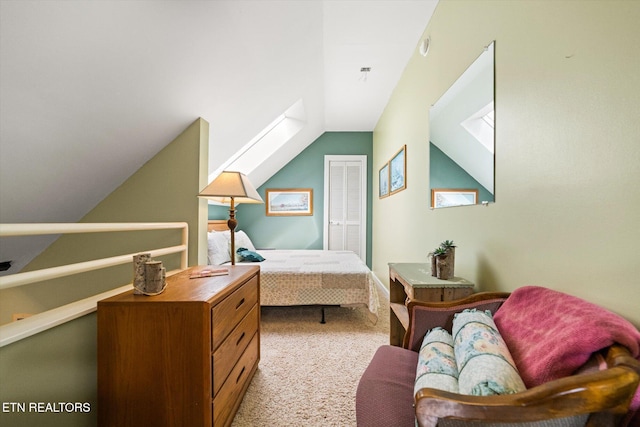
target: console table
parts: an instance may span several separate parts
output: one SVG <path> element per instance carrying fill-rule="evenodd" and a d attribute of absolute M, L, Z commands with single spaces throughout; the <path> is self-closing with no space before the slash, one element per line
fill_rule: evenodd
<path fill-rule="evenodd" d="M 206 267 L 202 266 L 187 269 L 167 278 L 167 286 L 164 292 L 156 296 L 134 295 L 133 290 L 98 302 L 97 312 L 98 332 L 98 426 L 155 426 L 225 427 L 230 425 L 257 368 L 260 354 L 259 266 L 228 266 L 229 275 L 190 279 L 191 273 Z"/>
<path fill-rule="evenodd" d="M 406 303 L 410 298 L 424 301 L 449 301 L 465 297 L 473 293 L 474 284 L 464 278 L 454 277 L 448 280 L 441 280 L 431 275 L 431 265 L 427 263 L 389 263 L 390 311 L 390 345 L 402 346 L 404 336 L 409 324 L 409 316 Z"/>

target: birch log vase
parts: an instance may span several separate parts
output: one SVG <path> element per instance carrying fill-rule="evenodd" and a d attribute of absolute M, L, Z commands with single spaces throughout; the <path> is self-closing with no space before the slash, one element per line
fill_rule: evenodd
<path fill-rule="evenodd" d="M 453 265 L 450 261 L 449 256 L 443 255 L 445 256 L 438 256 L 436 260 L 437 274 L 437 278 L 443 280 L 448 280 L 453 276 L 452 271 L 453 273 Z"/>
<path fill-rule="evenodd" d="M 429 257 L 431 268 L 431 276 L 436 277 L 437 277 L 437 258 L 433 253 L 429 253 L 428 257 Z"/>
<path fill-rule="evenodd" d="M 451 277 L 455 277 L 455 246 L 451 246 L 447 248 L 447 261 L 450 265 L 450 273 Z"/>
<path fill-rule="evenodd" d="M 156 295 L 164 291 L 166 281 L 165 283 L 166 270 L 162 265 L 162 261 L 149 261 L 145 263 L 145 289 L 144 293 L 147 295 Z"/>
<path fill-rule="evenodd" d="M 151 253 L 141 253 L 133 256 L 133 280 L 134 294 L 139 295 L 145 293 L 145 263 L 151 260 Z"/>

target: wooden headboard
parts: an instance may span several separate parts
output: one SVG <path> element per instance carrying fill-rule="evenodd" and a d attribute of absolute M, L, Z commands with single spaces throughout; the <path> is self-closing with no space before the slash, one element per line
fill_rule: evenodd
<path fill-rule="evenodd" d="M 208 220 L 208 231 L 224 231 L 229 230 L 228 223 L 227 225 L 227 220 Z"/>

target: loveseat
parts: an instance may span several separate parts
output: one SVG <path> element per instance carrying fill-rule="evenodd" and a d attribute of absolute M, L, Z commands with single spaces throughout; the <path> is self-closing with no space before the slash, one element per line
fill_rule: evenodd
<path fill-rule="evenodd" d="M 628 321 L 602 308 L 575 297 L 545 288 L 532 286 L 518 289 L 511 294 L 490 292 L 477 293 L 460 300 L 445 302 L 408 301 L 409 323 L 402 347 L 380 346 L 359 381 L 356 397 L 356 417 L 358 427 L 466 426 L 470 425 L 562 426 L 638 426 L 640 367 L 640 332 Z M 489 311 L 510 352 L 527 389 L 513 394 L 486 396 L 465 395 L 431 388 L 423 388 L 414 393 L 418 355 L 423 338 L 427 332 L 439 327 L 451 332 L 455 314 L 467 309 Z"/>

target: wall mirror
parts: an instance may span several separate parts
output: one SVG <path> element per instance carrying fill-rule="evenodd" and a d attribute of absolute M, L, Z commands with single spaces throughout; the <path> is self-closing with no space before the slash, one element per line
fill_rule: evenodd
<path fill-rule="evenodd" d="M 494 97 L 494 46 L 496 42 L 492 42 L 430 109 L 429 116 L 430 136 L 430 173 L 431 207 L 436 208 L 494 202 L 495 132 Z"/>

